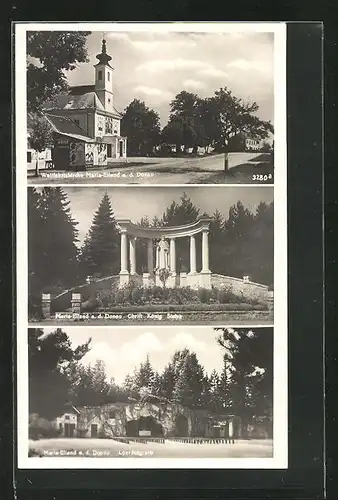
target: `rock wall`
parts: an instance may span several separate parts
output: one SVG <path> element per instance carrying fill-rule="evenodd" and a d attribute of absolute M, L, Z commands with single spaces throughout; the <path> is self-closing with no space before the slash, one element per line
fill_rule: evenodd
<path fill-rule="evenodd" d="M 269 294 L 268 286 L 256 283 L 250 281 L 246 282 L 242 279 L 216 274 L 212 274 L 211 279 L 211 284 L 215 287 L 220 289 L 224 288 L 228 288 L 237 295 L 242 295 L 244 299 L 255 299 L 268 300 Z"/>
<path fill-rule="evenodd" d="M 173 437 L 177 435 L 177 417 L 183 417 L 186 419 L 187 429 L 187 436 L 210 435 L 210 430 L 206 431 L 208 424 L 208 417 L 209 413 L 205 411 L 196 411 L 190 410 L 179 405 L 168 404 L 138 403 L 113 403 L 95 407 L 79 407 L 80 414 L 78 418 L 78 424 L 79 434 L 83 437 L 91 437 L 91 425 L 94 423 L 98 425 L 98 433 L 107 437 L 121 437 L 127 435 L 127 422 L 136 421 L 143 417 L 152 417 L 157 424 L 161 424 L 164 437 Z"/>

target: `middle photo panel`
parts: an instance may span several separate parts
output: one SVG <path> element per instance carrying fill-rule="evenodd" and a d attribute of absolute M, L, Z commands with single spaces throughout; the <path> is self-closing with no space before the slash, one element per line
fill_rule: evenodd
<path fill-rule="evenodd" d="M 72 187 L 57 187 L 28 187 L 28 314 L 30 323 L 52 324 L 133 325 L 151 324 L 186 325 L 273 325 L 274 226 L 273 187 L 268 186 L 160 187 Z"/>

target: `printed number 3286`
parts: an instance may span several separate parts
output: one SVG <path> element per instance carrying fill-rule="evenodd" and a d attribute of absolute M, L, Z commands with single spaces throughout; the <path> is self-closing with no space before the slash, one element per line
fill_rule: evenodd
<path fill-rule="evenodd" d="M 271 180 L 272 178 L 272 174 L 253 174 L 252 179 L 253 180 L 260 181 L 264 181 Z"/>

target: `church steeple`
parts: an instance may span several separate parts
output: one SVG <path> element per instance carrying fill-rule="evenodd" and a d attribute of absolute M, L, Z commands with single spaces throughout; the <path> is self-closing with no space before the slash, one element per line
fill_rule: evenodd
<path fill-rule="evenodd" d="M 105 110 L 111 112 L 113 111 L 113 85 L 112 80 L 113 68 L 109 63 L 113 57 L 107 54 L 106 41 L 103 37 L 102 44 L 102 48 L 101 53 L 96 55 L 97 60 L 98 58 L 98 63 L 94 65 L 95 69 L 95 89 L 96 93 L 100 100 Z"/>
<path fill-rule="evenodd" d="M 112 57 L 111 56 L 107 54 L 106 47 L 106 41 L 104 38 L 102 41 L 102 46 L 101 53 L 96 55 L 96 57 L 99 61 L 98 65 L 105 65 L 111 67 L 109 63 L 112 59 Z"/>

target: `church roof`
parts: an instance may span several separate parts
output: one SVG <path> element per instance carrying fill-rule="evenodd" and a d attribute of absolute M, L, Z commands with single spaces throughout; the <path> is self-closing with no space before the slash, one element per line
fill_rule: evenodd
<path fill-rule="evenodd" d="M 60 94 L 55 101 L 45 104 L 44 109 L 45 111 L 60 110 L 88 110 L 88 109 L 107 112 L 101 102 L 94 90 L 95 86 L 93 85 L 85 85 L 81 86 L 71 87 L 68 94 Z M 121 113 L 114 107 L 112 114 L 118 118 L 122 117 Z"/>
<path fill-rule="evenodd" d="M 83 129 L 78 125 L 73 120 L 68 117 L 60 116 L 53 115 L 45 112 L 45 117 L 51 125 L 54 131 L 60 134 L 79 140 L 86 142 L 95 142 L 95 139 L 88 137 Z"/>
<path fill-rule="evenodd" d="M 46 110 L 77 110 L 94 109 L 104 111 L 104 107 L 94 91 L 85 92 L 79 93 L 72 93 L 72 88 L 69 94 L 62 94 L 57 97 L 56 101 L 51 103 L 47 103 L 44 108 Z"/>

